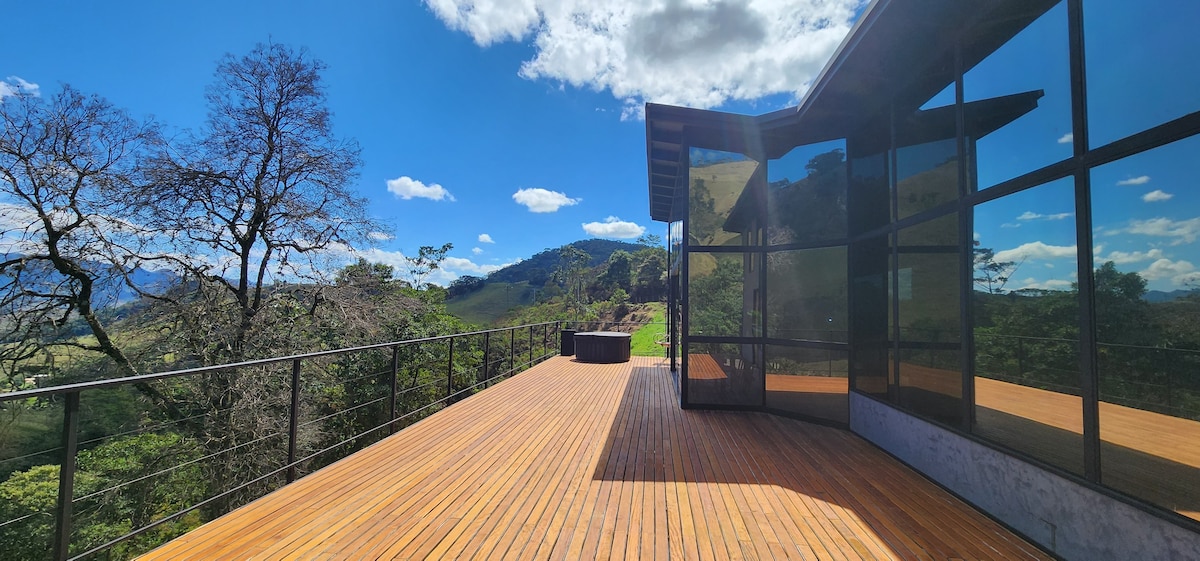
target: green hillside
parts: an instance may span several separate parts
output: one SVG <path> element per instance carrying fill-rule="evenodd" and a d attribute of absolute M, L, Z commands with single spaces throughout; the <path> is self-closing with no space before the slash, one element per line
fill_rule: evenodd
<path fill-rule="evenodd" d="M 514 307 L 531 305 L 535 300 L 537 289 L 525 281 L 514 283 L 489 283 L 484 285 L 482 289 L 450 299 L 446 303 L 449 312 L 467 322 L 479 325 L 490 325 Z"/>

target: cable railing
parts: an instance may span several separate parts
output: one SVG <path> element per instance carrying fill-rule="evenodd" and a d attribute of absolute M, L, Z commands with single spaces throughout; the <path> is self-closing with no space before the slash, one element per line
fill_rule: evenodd
<path fill-rule="evenodd" d="M 57 415 L 61 445 L 29 453 L 0 441 L 0 468 L 9 475 L 19 472 L 12 464 L 28 465 L 33 459 L 58 456 L 58 465 L 32 466 L 20 475 L 46 489 L 55 477 L 57 499 L 49 509 L 17 501 L 0 506 L 0 557 L 65 559 L 118 558 L 135 555 L 354 452 L 476 392 L 481 391 L 558 353 L 561 322 L 546 322 L 470 332 L 42 388 L 0 394 L 0 411 L 12 410 L 16 419 L 25 409 L 43 417 Z M 152 384 L 164 394 L 193 399 L 203 411 L 173 419 L 144 399 L 137 429 L 119 425 L 108 434 L 81 436 L 81 423 L 104 417 L 111 405 L 92 398 L 121 396 L 127 406 L 138 384 Z M 132 464 L 123 454 L 144 457 L 148 464 L 117 481 L 100 478 L 80 465 L 108 461 L 104 473 L 121 471 Z M 239 383 L 252 389 L 239 400 L 229 388 Z M 137 439 L 149 435 L 148 444 Z"/>
<path fill-rule="evenodd" d="M 1100 342 L 1097 344 L 1100 378 L 1099 392 L 1101 401 L 1200 421 L 1200 350 Z M 1080 394 L 1079 341 L 1074 339 L 1038 337 L 1001 334 L 985 334 L 976 332 L 975 336 L 976 356 L 976 372 L 981 376 L 1073 395 Z"/>

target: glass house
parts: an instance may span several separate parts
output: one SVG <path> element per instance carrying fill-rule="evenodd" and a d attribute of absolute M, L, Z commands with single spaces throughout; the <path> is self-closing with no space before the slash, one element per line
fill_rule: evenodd
<path fill-rule="evenodd" d="M 1095 0 L 877 0 L 870 5 L 798 106 L 757 117 L 654 104 L 646 105 L 649 202 L 652 219 L 670 224 L 672 366 L 682 407 L 765 411 L 849 428 L 1025 536 L 1071 559 L 1188 559 L 1200 552 L 1200 36 L 1200 4 L 1190 2 Z"/>

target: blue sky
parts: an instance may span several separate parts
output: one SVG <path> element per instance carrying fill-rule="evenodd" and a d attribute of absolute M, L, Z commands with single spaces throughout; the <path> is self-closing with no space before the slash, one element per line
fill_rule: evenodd
<path fill-rule="evenodd" d="M 757 114 L 794 104 L 845 34 L 862 4 L 857 0 L 826 2 L 775 2 L 723 8 L 617 1 L 599 7 L 585 1 L 547 2 L 432 0 L 428 2 L 220 1 L 188 3 L 151 1 L 111 2 L 5 2 L 5 31 L 0 37 L 0 79 L 11 85 L 22 79 L 50 95 L 63 84 L 103 96 L 139 117 L 152 115 L 172 130 L 197 129 L 205 119 L 204 91 L 222 54 L 245 54 L 258 42 L 272 41 L 307 49 L 329 67 L 323 74 L 337 134 L 358 140 L 364 162 L 356 189 L 370 201 L 370 212 L 390 225 L 396 236 L 362 252 L 367 258 L 395 264 L 424 245 L 455 244 L 444 273 L 433 280 L 444 283 L 461 274 L 481 274 L 549 247 L 596 236 L 633 241 L 641 231 L 665 236 L 665 225 L 649 221 L 642 103 L 655 101 Z"/>
<path fill-rule="evenodd" d="M 457 0 L 332 2 L 314 0 L 192 3 L 136 1 L 118 3 L 8 0 L 0 45 L 0 93 L 23 80 L 50 94 L 64 83 L 105 97 L 138 116 L 151 115 L 173 130 L 196 129 L 206 117 L 203 94 L 221 55 L 247 53 L 257 42 L 273 41 L 307 49 L 328 66 L 324 76 L 337 134 L 358 140 L 364 162 L 356 189 L 370 201 L 370 212 L 391 226 L 395 236 L 361 252 L 370 259 L 398 265 L 422 245 L 455 244 L 445 271 L 431 280 L 445 284 L 460 274 L 479 275 L 550 247 L 593 236 L 633 240 L 641 232 L 665 235 L 665 225 L 648 220 L 643 103 L 650 101 L 760 115 L 796 103 L 866 5 L 862 0 L 764 0 L 748 3 L 689 0 Z M 1138 2 L 1089 1 L 1085 15 L 1092 144 L 1101 145 L 1195 110 L 1200 83 L 1200 35 L 1189 28 L 1200 19 L 1200 3 Z M 1098 262 L 1113 256 L 1122 270 L 1142 273 L 1156 289 L 1170 290 L 1200 283 L 1200 198 L 1195 139 L 1095 169 L 1093 211 Z M 978 142 L 979 187 L 983 188 L 1070 156 L 1071 146 L 1064 4 L 1059 5 L 963 78 L 967 101 L 1041 89 L 1038 108 Z M 974 229 L 981 244 L 1023 264 L 1007 288 L 1067 286 L 1072 281 L 1075 211 L 1069 186 L 1046 186 L 978 208 Z M 825 147 L 803 148 L 778 163 L 799 174 L 807 154 Z M 929 102 L 929 108 L 953 101 L 950 89 Z"/>

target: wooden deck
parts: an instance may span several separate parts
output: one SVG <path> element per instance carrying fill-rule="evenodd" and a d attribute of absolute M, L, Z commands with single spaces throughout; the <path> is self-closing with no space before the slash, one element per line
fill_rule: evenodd
<path fill-rule="evenodd" d="M 679 410 L 669 374 L 658 359 L 638 357 L 626 364 L 584 365 L 560 356 L 455 405 L 348 458 L 212 522 L 147 554 L 143 559 L 839 559 L 1045 559 L 1049 557 L 851 433 L 766 414 Z"/>

